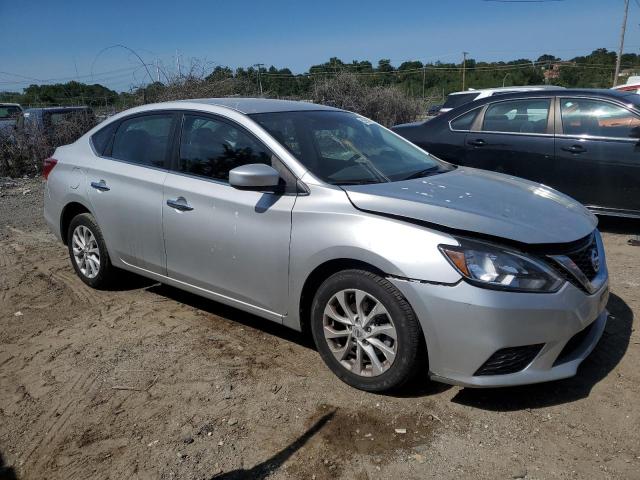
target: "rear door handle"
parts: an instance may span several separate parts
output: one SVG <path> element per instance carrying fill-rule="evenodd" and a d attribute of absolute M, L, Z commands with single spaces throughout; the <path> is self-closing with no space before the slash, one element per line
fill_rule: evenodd
<path fill-rule="evenodd" d="M 571 145 L 573 146 L 565 147 L 561 147 L 562 150 L 565 151 L 576 154 L 585 152 L 586 148 L 580 145 Z"/>
<path fill-rule="evenodd" d="M 473 146 L 480 147 L 486 145 L 486 142 L 482 139 L 477 139 L 475 140 L 471 140 L 467 142 L 468 144 Z"/>
<path fill-rule="evenodd" d="M 101 179 L 100 181 L 96 182 L 94 181 L 90 183 L 91 187 L 97 190 L 102 191 L 108 191 L 111 189 L 107 185 L 105 181 Z"/>
<path fill-rule="evenodd" d="M 189 205 L 187 201 L 184 197 L 181 196 L 175 199 L 167 199 L 166 204 L 170 207 L 180 211 L 192 211 L 194 208 Z"/>

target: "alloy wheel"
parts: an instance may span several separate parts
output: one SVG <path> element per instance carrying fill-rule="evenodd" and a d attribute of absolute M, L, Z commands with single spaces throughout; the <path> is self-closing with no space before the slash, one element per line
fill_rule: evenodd
<path fill-rule="evenodd" d="M 397 352 L 397 331 L 390 314 L 380 301 L 366 292 L 358 289 L 346 289 L 336 293 L 330 298 L 325 307 L 323 317 L 323 330 L 325 339 L 332 353 L 341 364 L 353 373 L 361 376 L 372 377 L 380 375 L 387 371 L 394 362 Z"/>
<path fill-rule="evenodd" d="M 74 260 L 81 273 L 87 278 L 92 279 L 96 277 L 100 270 L 100 252 L 96 238 L 89 228 L 83 225 L 78 225 L 73 232 L 72 237 L 72 247 Z"/>

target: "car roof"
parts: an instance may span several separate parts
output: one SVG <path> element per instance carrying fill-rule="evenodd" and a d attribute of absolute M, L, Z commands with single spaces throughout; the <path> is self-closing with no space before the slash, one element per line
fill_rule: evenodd
<path fill-rule="evenodd" d="M 471 110 L 476 107 L 490 103 L 512 99 L 543 97 L 547 97 L 551 95 L 560 95 L 563 97 L 578 96 L 582 97 L 587 96 L 602 98 L 616 99 L 625 103 L 631 103 L 636 109 L 640 110 L 640 95 L 635 93 L 608 89 L 576 89 L 558 88 L 557 90 L 551 89 L 513 92 L 505 93 L 498 96 L 491 96 L 469 102 L 452 109 L 436 119 L 443 117 L 449 118 L 454 117 L 464 112 Z"/>
<path fill-rule="evenodd" d="M 498 92 L 504 91 L 507 92 L 514 92 L 531 91 L 544 90 L 565 89 L 565 87 L 550 85 L 530 85 L 526 86 L 518 86 L 498 87 L 479 89 L 470 89 L 462 91 L 453 92 L 448 95 L 455 95 L 479 93 Z"/>
<path fill-rule="evenodd" d="M 332 107 L 309 102 L 259 98 L 251 98 L 229 97 L 227 98 L 219 98 L 189 99 L 181 100 L 181 102 L 196 103 L 219 106 L 232 109 L 244 114 L 269 113 L 279 112 L 321 110 L 338 111 L 342 110 Z"/>
<path fill-rule="evenodd" d="M 55 107 L 46 107 L 30 108 L 25 110 L 25 113 L 45 112 L 52 111 L 58 111 L 81 110 L 87 110 L 91 107 L 85 106 L 59 106 Z"/>
<path fill-rule="evenodd" d="M 0 102 L 0 106 L 4 107 L 7 106 L 13 106 L 22 108 L 20 104 L 16 103 Z"/>

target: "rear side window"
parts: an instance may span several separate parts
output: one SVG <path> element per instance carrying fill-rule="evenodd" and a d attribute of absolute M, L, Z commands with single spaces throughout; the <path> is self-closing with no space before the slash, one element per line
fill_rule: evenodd
<path fill-rule="evenodd" d="M 106 151 L 115 131 L 117 125 L 117 121 L 108 125 L 97 132 L 91 137 L 91 141 L 96 152 L 101 156 L 105 155 Z"/>
<path fill-rule="evenodd" d="M 180 144 L 179 169 L 183 172 L 228 182 L 229 171 L 241 165 L 259 163 L 272 165 L 271 154 L 256 138 L 229 123 L 209 117 L 194 115 L 184 115 Z"/>
<path fill-rule="evenodd" d="M 551 100 L 549 99 L 529 99 L 527 100 L 519 100 L 499 102 L 490 104 L 485 113 L 482 130 L 487 131 L 511 133 L 546 133 Z"/>
<path fill-rule="evenodd" d="M 173 114 L 155 114 L 151 115 L 139 116 L 125 120 L 120 123 L 114 136 L 111 157 L 120 160 L 142 165 L 164 168 L 166 159 L 173 118 Z"/>
<path fill-rule="evenodd" d="M 480 110 L 481 109 L 475 109 L 460 116 L 451 121 L 451 128 L 454 130 L 459 130 L 466 131 L 470 130 L 470 129 Z"/>
<path fill-rule="evenodd" d="M 474 93 L 452 94 L 448 95 L 447 99 L 442 108 L 447 109 L 452 109 L 470 102 L 476 99 L 480 94 L 476 92 Z"/>
<path fill-rule="evenodd" d="M 564 133 L 570 135 L 581 135 L 617 138 L 640 138 L 640 119 L 628 110 L 622 107 L 603 101 L 575 98 L 573 99 L 561 99 L 561 114 Z"/>

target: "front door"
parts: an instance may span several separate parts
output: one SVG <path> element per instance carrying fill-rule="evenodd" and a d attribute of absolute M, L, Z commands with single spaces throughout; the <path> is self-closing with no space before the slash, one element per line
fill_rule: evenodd
<path fill-rule="evenodd" d="M 286 315 L 288 292 L 289 249 L 292 210 L 296 198 L 295 194 L 277 194 L 237 190 L 228 184 L 229 170 L 244 164 L 279 162 L 253 135 L 237 125 L 219 117 L 195 114 L 184 114 L 175 170 L 168 174 L 164 187 L 163 218 L 168 277 L 214 293 L 221 301 L 239 306 L 247 305 L 275 315 Z"/>
<path fill-rule="evenodd" d="M 640 212 L 640 118 L 634 113 L 620 105 L 603 100 L 579 98 L 560 98 L 560 110 L 562 129 L 556 140 L 556 158 L 559 174 L 565 181 L 565 192 L 587 206 L 605 209 L 612 212 L 627 213 Z"/>
<path fill-rule="evenodd" d="M 162 235 L 162 214 L 163 184 L 167 174 L 166 164 L 174 118 L 173 113 L 162 113 L 136 116 L 126 119 L 119 123 L 112 140 L 103 157 L 94 156 L 87 166 L 87 189 L 96 219 L 102 230 L 110 255 L 116 260 L 160 274 L 165 274 L 165 253 Z"/>
<path fill-rule="evenodd" d="M 481 123 L 480 131 L 473 131 L 466 134 L 466 144 L 465 165 L 516 176 L 553 186 L 553 160 L 554 150 L 553 121 L 551 113 L 552 98 L 534 98 L 500 101 L 488 104 Z"/>

